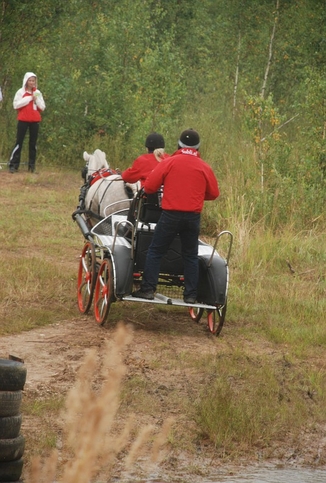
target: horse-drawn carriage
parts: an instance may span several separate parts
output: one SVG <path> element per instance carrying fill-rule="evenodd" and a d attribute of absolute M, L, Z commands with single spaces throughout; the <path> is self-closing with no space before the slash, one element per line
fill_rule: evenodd
<path fill-rule="evenodd" d="M 226 314 L 229 273 L 228 264 L 232 246 L 233 236 L 228 230 L 218 234 L 213 246 L 198 239 L 199 277 L 197 302 L 191 306 L 183 301 L 184 281 L 180 239 L 177 235 L 161 263 L 157 291 L 153 300 L 136 298 L 131 295 L 141 282 L 147 250 L 150 244 L 156 224 L 160 215 L 159 194 L 153 199 L 140 189 L 135 196 L 117 200 L 102 206 L 103 216 L 96 215 L 98 222 L 94 224 L 94 213 L 86 206 L 80 205 L 72 215 L 84 236 L 85 242 L 80 258 L 78 274 L 77 291 L 78 308 L 82 314 L 88 313 L 93 305 L 95 320 L 100 324 L 104 324 L 108 319 L 109 312 L 112 304 L 119 301 L 129 301 L 136 303 L 164 304 L 171 306 L 183 306 L 187 309 L 192 320 L 199 322 L 206 311 L 207 327 L 212 334 L 218 335 L 222 329 Z M 221 237 L 228 237 L 226 258 L 221 257 L 216 248 Z M 110 199 L 109 190 L 106 197 Z"/>

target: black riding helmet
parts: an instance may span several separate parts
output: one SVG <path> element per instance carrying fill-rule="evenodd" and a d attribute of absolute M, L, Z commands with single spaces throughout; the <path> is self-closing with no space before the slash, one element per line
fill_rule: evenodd
<path fill-rule="evenodd" d="M 189 148 L 198 149 L 200 145 L 200 138 L 198 132 L 191 128 L 186 130 L 181 133 L 180 138 L 178 142 L 178 147 L 183 148 Z"/>
<path fill-rule="evenodd" d="M 160 133 L 153 132 L 147 136 L 145 143 L 145 147 L 151 152 L 152 152 L 156 149 L 165 147 L 165 142 L 163 137 Z"/>

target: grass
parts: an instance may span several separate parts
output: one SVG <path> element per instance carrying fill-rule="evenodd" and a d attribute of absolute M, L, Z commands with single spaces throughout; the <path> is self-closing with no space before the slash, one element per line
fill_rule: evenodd
<path fill-rule="evenodd" d="M 267 449 L 275 440 L 279 440 L 290 434 L 293 438 L 300 433 L 305 422 L 309 421 L 312 411 L 314 415 L 314 423 L 318 422 L 322 424 L 326 416 L 325 404 L 326 390 L 326 379 L 320 374 L 320 370 L 312 370 L 310 373 L 306 372 L 308 365 L 304 367 L 295 359 L 292 363 L 286 356 L 273 358 L 273 365 L 267 356 L 253 357 L 243 354 L 227 355 L 227 361 L 219 360 L 217 377 L 209 389 L 205 388 L 205 395 L 198 398 L 196 415 L 200 426 L 214 442 L 218 451 L 230 453 L 244 449 L 261 447 Z M 218 368 L 216 363 L 210 362 L 212 370 Z"/>
<path fill-rule="evenodd" d="M 2 302 L 0 311 L 1 323 L 0 334 L 14 333 L 55 322 L 74 313 L 75 307 L 72 301 L 75 287 L 72 282 L 75 278 L 77 256 L 80 245 L 80 239 L 71 219 L 71 214 L 75 207 L 80 182 L 76 173 L 57 170 L 43 172 L 36 176 L 19 174 L 22 184 L 9 183 L 3 187 L 3 210 L 8 214 L 0 219 L 0 249 L 6 262 L 2 264 L 0 294 Z"/>
<path fill-rule="evenodd" d="M 230 264 L 230 280 L 227 322 L 219 339 L 208 338 L 209 353 L 195 354 L 185 347 L 178 353 L 170 342 L 172 337 L 183 337 L 182 326 L 173 325 L 155 341 L 156 358 L 152 360 L 151 371 L 166 370 L 182 380 L 183 386 L 170 391 L 165 407 L 179 411 L 179 422 L 168 437 L 171 449 L 193 448 L 193 441 L 208 438 L 220 457 L 255 454 L 258 448 L 267 457 L 271 454 L 275 443 L 289 440 L 297 443 L 302 432 L 321 427 L 326 417 L 326 394 L 325 361 L 326 341 L 325 314 L 326 309 L 325 230 L 321 227 L 296 231 L 291 224 L 280 230 L 269 230 L 263 221 L 253 222 L 251 210 L 245 210 L 239 199 L 235 197 L 232 206 L 227 206 L 229 225 L 223 225 L 222 217 L 210 219 L 209 212 L 205 212 L 206 238 L 218 229 L 229 229 L 235 235 Z M 3 211 L 6 215 L 0 221 L 1 282 L 0 287 L 0 335 L 13 334 L 61 321 L 76 318 L 76 269 L 83 239 L 70 217 L 76 206 L 81 180 L 77 172 L 52 168 L 43 170 L 36 176 L 20 174 L 20 182 L 4 183 L 2 190 Z M 140 406 L 142 414 L 160 413 L 155 386 L 142 373 L 126 381 L 121 390 L 122 408 L 137 410 Z M 142 326 L 154 318 L 170 320 L 173 310 L 168 307 L 140 306 L 132 309 L 126 304 L 117 304 L 111 316 L 113 325 L 122 319 Z M 50 396 L 44 404 L 25 407 L 28 414 L 38 411 L 41 416 L 46 408 L 59 414 L 60 410 Z M 37 443 L 45 447 L 53 445 L 51 429 L 47 428 L 48 436 Z M 222 239 L 217 248 L 223 252 L 227 249 Z M 177 311 L 182 322 L 183 313 Z M 326 462 L 323 454 L 319 462 Z"/>

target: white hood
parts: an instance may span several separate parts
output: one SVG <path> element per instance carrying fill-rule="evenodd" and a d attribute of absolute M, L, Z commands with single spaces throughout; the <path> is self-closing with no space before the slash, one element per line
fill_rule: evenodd
<path fill-rule="evenodd" d="M 35 87 L 37 88 L 37 78 L 36 74 L 35 74 L 32 72 L 26 72 L 24 76 L 22 88 L 25 89 L 26 85 L 27 82 L 30 77 L 35 77 L 36 79 L 36 83 Z"/>

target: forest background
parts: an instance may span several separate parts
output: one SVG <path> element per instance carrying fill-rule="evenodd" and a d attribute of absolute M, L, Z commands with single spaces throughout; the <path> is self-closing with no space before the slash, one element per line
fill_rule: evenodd
<path fill-rule="evenodd" d="M 104 150 L 112 167 L 126 168 L 144 149 L 144 141 L 149 131 L 159 131 L 165 136 L 167 153 L 175 151 L 180 131 L 193 126 L 201 134 L 201 155 L 215 170 L 222 194 L 217 201 L 205 205 L 202 218 L 202 235 L 209 237 L 222 230 L 230 230 L 234 236 L 231 259 L 227 317 L 221 340 L 216 341 L 216 358 L 210 364 L 196 353 L 202 385 L 204 370 L 208 375 L 203 386 L 195 385 L 198 397 L 190 402 L 200 429 L 225 455 L 255 446 L 266 447 L 275 439 L 282 444 L 307 434 L 317 446 L 318 464 L 326 464 L 324 439 L 326 414 L 325 328 L 326 295 L 325 207 L 326 203 L 326 9 L 325 0 L 101 0 L 45 0 L 41 2 L 2 0 L 0 16 L 0 84 L 4 98 L 0 105 L 0 161 L 3 168 L 2 182 L 2 207 L 16 217 L 0 217 L 3 256 L 0 316 L 2 334 L 66 320 L 68 306 L 76 318 L 75 287 L 76 268 L 69 265 L 80 235 L 70 216 L 77 204 L 83 151 Z M 18 178 L 4 172 L 15 140 L 16 115 L 11 102 L 27 70 L 36 72 L 46 104 L 38 144 L 37 175 L 24 174 L 24 163 Z M 14 191 L 13 184 L 20 182 L 22 189 Z M 229 349 L 223 360 L 223 342 Z M 302 451 L 311 446 L 303 439 Z M 22 159 L 26 163 L 27 139 Z M 40 245 L 47 256 L 40 257 Z M 133 311 L 132 318 L 142 317 Z"/>
<path fill-rule="evenodd" d="M 149 132 L 158 131 L 165 135 L 168 153 L 175 151 L 180 131 L 191 126 L 199 131 L 202 139 L 201 154 L 213 167 L 218 177 L 222 191 L 217 216 L 222 227 L 231 224 L 235 205 L 241 217 L 249 215 L 253 222 L 261 220 L 274 230 L 290 223 L 298 229 L 325 226 L 326 125 L 325 76 L 326 39 L 325 35 L 326 11 L 324 0 L 203 0 L 199 2 L 195 0 L 118 0 L 95 1 L 85 0 L 47 0 L 37 3 L 24 0 L 3 0 L 0 16 L 0 84 L 4 96 L 0 112 L 0 162 L 7 163 L 15 140 L 16 114 L 12 106 L 13 95 L 21 86 L 24 72 L 35 71 L 47 106 L 44 113 L 39 140 L 38 164 L 62 166 L 76 168 L 83 164 L 81 153 L 99 148 L 105 151 L 111 167 L 126 168 L 144 149 L 144 140 Z"/>

